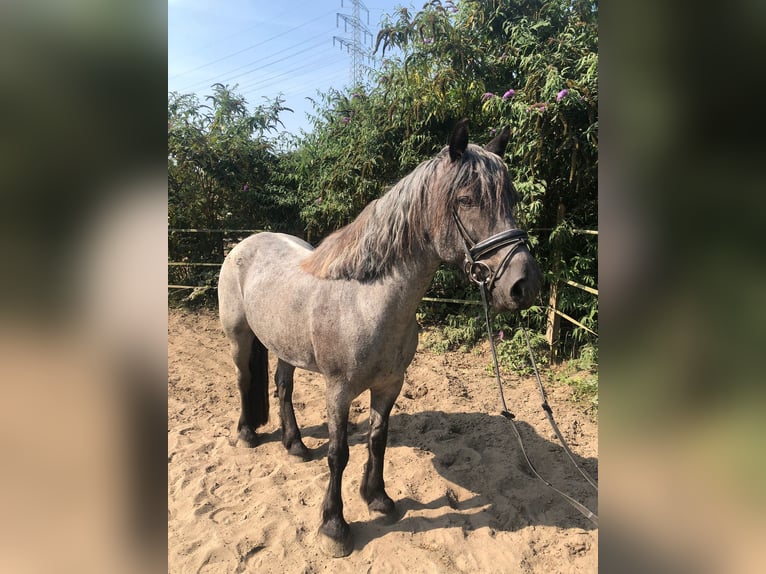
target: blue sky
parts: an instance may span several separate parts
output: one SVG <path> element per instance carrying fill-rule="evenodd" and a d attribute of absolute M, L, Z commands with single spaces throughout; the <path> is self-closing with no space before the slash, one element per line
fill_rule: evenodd
<path fill-rule="evenodd" d="M 168 0 L 168 90 L 196 94 L 202 99 L 211 93 L 211 85 L 217 82 L 239 86 L 236 92 L 245 96 L 251 108 L 282 93 L 287 107 L 293 109 L 294 113 L 284 112 L 281 118 L 288 132 L 297 134 L 300 129 L 308 130 L 311 126 L 305 116 L 314 109 L 307 97 L 316 98 L 318 90 L 325 91 L 330 87 L 341 89 L 350 83 L 351 56 L 337 42 L 333 45 L 333 36 L 351 38 L 351 29 L 344 31 L 344 23 L 336 14 L 352 14 L 351 0 L 294 0 L 290 1 L 242 0 Z M 392 14 L 399 5 L 414 9 L 410 0 L 362 0 L 369 11 L 369 29 L 375 39 L 383 14 Z M 362 23 L 367 24 L 367 12 L 361 10 Z M 413 5 L 421 8 L 422 0 Z"/>

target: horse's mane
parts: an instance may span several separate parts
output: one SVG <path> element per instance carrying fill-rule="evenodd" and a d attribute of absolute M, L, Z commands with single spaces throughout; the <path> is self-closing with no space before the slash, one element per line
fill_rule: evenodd
<path fill-rule="evenodd" d="M 435 157 L 422 163 L 388 190 L 384 195 L 368 204 L 354 221 L 328 236 L 301 264 L 303 270 L 319 278 L 328 279 L 353 279 L 361 281 L 372 281 L 387 275 L 394 263 L 424 247 L 432 239 L 435 229 L 452 223 L 451 210 L 458 190 L 477 185 L 490 213 L 505 216 L 512 208 L 511 185 L 505 167 L 497 156 L 474 145 L 470 145 L 457 163 L 451 163 L 446 147 Z"/>

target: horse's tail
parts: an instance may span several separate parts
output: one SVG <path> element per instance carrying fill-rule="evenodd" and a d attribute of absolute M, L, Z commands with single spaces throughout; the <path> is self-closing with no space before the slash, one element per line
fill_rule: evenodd
<path fill-rule="evenodd" d="M 248 395 L 249 409 L 252 417 L 250 423 L 255 428 L 262 426 L 268 422 L 269 414 L 269 403 L 268 384 L 269 380 L 268 367 L 268 350 L 256 336 L 252 343 L 249 363 L 250 375 L 250 389 Z"/>

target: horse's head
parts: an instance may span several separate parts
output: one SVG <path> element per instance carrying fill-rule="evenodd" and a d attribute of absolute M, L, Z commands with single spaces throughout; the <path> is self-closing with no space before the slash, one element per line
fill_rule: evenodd
<path fill-rule="evenodd" d="M 510 131 L 507 127 L 484 148 L 468 144 L 468 131 L 467 120 L 462 120 L 456 126 L 451 136 L 448 147 L 440 154 L 443 158 L 443 170 L 438 184 L 447 201 L 440 201 L 435 215 L 440 227 L 435 243 L 439 256 L 445 261 L 461 265 L 473 282 L 486 285 L 490 293 L 493 307 L 499 310 L 518 310 L 530 307 L 540 290 L 541 272 L 525 241 L 526 233 L 517 228 L 513 215 L 514 191 L 507 167 L 501 159 L 508 142 Z"/>

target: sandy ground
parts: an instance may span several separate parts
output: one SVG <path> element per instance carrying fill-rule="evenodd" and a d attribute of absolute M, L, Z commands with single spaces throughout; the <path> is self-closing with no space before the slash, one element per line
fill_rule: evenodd
<path fill-rule="evenodd" d="M 272 398 L 272 420 L 264 429 L 265 441 L 254 450 L 232 444 L 240 405 L 227 344 L 214 313 L 173 311 L 169 315 L 168 364 L 168 564 L 170 573 L 222 572 L 297 573 L 332 572 L 514 572 L 559 573 L 597 571 L 598 533 L 586 519 L 528 472 L 508 422 L 498 415 L 498 399 L 486 344 L 473 352 L 438 355 L 420 349 L 408 371 L 404 388 L 392 412 L 385 466 L 386 490 L 397 503 L 402 518 L 391 525 L 370 516 L 357 491 L 366 459 L 367 393 L 352 404 L 349 434 L 350 460 L 342 482 L 346 517 L 355 536 L 355 552 L 343 559 L 326 558 L 315 543 L 321 504 L 328 478 L 324 385 L 320 375 L 296 370 L 294 400 L 298 421 L 313 458 L 306 463 L 289 456 L 280 443 L 277 399 Z M 533 379 L 504 375 L 508 408 L 516 414 L 532 461 L 544 477 L 597 512 L 597 496 L 567 460 L 541 410 Z M 590 473 L 597 476 L 598 453 L 597 426 L 583 407 L 570 401 L 568 388 L 548 383 L 549 401 L 564 436 Z"/>

